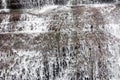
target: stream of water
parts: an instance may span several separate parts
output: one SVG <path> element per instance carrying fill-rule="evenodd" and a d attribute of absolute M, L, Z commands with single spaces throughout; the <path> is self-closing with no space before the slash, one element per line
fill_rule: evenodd
<path fill-rule="evenodd" d="M 0 10 L 0 12 L 9 12 L 9 9 L 7 7 L 7 1 L 6 0 L 2 0 L 2 4 L 1 2 L 3 9 Z"/>

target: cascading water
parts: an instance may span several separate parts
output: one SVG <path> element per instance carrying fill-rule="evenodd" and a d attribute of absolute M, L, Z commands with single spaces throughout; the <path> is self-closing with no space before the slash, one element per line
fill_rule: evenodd
<path fill-rule="evenodd" d="M 119 74 L 120 62 L 119 56 L 120 48 L 120 35 L 119 31 L 120 21 L 120 6 L 116 4 L 90 4 L 93 3 L 99 3 L 103 1 L 103 0 L 19 0 L 17 4 L 17 0 L 10 0 L 10 4 L 7 0 L 2 0 L 2 6 L 4 7 L 0 13 L 0 80 L 120 80 Z M 4 13 L 8 6 L 11 12 Z M 113 0 L 107 0 L 112 2 Z M 19 9 L 17 9 L 13 6 L 15 6 Z M 19 7 L 15 5 L 20 5 Z"/>
<path fill-rule="evenodd" d="M 0 10 L 0 12 L 9 12 L 9 9 L 7 9 L 7 1 L 6 0 L 2 0 L 2 3 L 1 4 L 3 8 L 4 9 Z"/>
<path fill-rule="evenodd" d="M 3 5 L 3 9 L 7 9 L 7 5 L 6 0 L 2 0 L 2 5 L 3 3 L 2 7 Z"/>

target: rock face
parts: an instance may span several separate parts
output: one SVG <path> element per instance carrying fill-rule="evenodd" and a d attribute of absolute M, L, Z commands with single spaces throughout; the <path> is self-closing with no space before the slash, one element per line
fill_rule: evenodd
<path fill-rule="evenodd" d="M 28 5 L 29 9 L 25 8 L 22 3 L 27 0 L 6 0 L 7 6 L 10 10 L 6 12 L 5 9 L 1 9 L 0 16 L 0 80 L 120 80 L 120 53 L 119 55 L 120 49 L 120 31 L 119 33 L 120 27 L 120 4 L 84 4 L 77 5 L 76 2 L 79 4 L 80 0 L 76 0 L 72 5 L 68 4 L 70 0 L 51 0 L 57 5 L 46 5 L 42 4 L 44 3 L 40 4 L 44 6 L 40 7 L 36 7 L 30 8 L 29 6 L 37 3 L 42 0 L 37 0 L 36 1 L 30 0 L 32 3 Z M 103 0 L 108 2 L 113 0 Z M 15 5 L 18 6 L 17 9 L 15 9 Z M 47 2 L 47 1 L 48 0 L 43 0 Z"/>

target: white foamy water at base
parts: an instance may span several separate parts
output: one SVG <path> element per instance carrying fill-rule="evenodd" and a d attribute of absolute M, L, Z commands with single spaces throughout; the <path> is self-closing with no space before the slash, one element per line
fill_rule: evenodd
<path fill-rule="evenodd" d="M 10 12 L 10 9 L 7 9 L 3 8 L 5 9 L 0 9 L 0 13 L 6 13 Z"/>

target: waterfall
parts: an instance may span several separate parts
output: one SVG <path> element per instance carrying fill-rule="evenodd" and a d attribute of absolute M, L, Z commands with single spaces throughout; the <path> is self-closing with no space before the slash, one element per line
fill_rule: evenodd
<path fill-rule="evenodd" d="M 2 0 L 2 3 L 3 9 L 7 9 L 7 5 L 6 0 Z"/>
<path fill-rule="evenodd" d="M 92 4 L 95 3 L 100 3 L 106 1 L 114 1 L 112 0 L 2 0 L 2 9 L 0 9 L 0 80 L 120 80 L 120 22 L 120 10 L 118 10 L 120 6 L 115 4 Z"/>
<path fill-rule="evenodd" d="M 6 0 L 2 0 L 2 4 L 1 2 L 3 8 L 4 9 L 0 10 L 1 13 L 1 11 L 4 12 L 9 12 L 9 9 L 7 9 L 7 1 Z"/>

